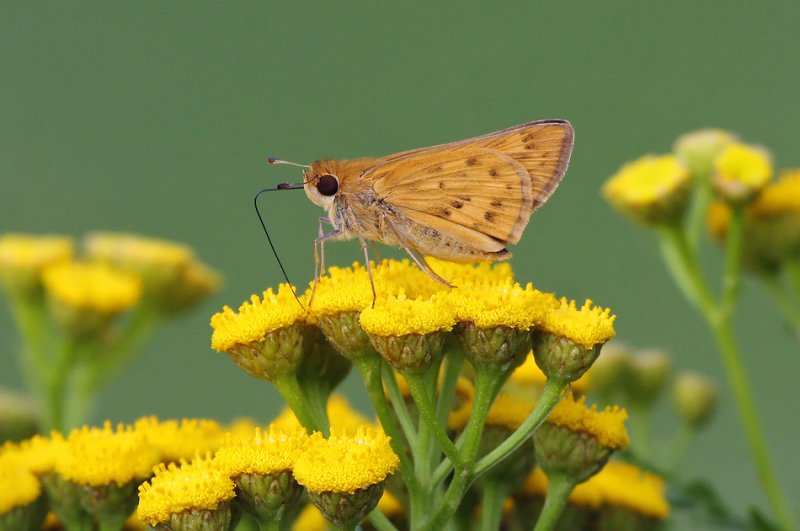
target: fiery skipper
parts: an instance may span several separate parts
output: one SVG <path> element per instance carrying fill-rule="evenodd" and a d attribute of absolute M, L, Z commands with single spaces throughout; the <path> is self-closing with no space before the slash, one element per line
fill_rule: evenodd
<path fill-rule="evenodd" d="M 324 242 L 359 238 L 369 269 L 366 242 L 373 241 L 401 247 L 431 277 L 444 284 L 450 284 L 431 269 L 424 256 L 459 262 L 507 260 L 511 255 L 506 247 L 519 241 L 533 211 L 547 200 L 557 187 L 567 168 L 574 140 L 574 130 L 568 121 L 543 119 L 465 140 L 403 152 L 385 157 L 344 160 L 323 159 L 305 167 L 303 188 L 311 201 L 326 210 L 328 215 L 319 219 L 319 235 L 315 243 L 315 258 L 322 250 L 322 261 L 318 257 L 315 278 L 324 270 Z M 269 163 L 287 163 L 278 159 L 269 159 Z M 325 225 L 333 227 L 332 232 L 324 232 Z M 299 185 L 281 185 L 285 188 L 299 188 Z"/>

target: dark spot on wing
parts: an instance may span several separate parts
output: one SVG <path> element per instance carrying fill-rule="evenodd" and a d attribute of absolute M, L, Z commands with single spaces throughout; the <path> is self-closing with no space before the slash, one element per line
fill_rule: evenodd
<path fill-rule="evenodd" d="M 490 205 L 495 208 L 498 208 L 502 206 L 502 201 L 498 200 L 495 200 L 491 202 Z"/>
<path fill-rule="evenodd" d="M 472 166 L 476 165 L 478 161 L 476 157 L 475 159 L 474 157 L 466 160 L 466 165 L 468 166 Z"/>
<path fill-rule="evenodd" d="M 484 213 L 484 219 L 489 222 L 490 222 L 494 220 L 495 214 L 492 212 L 488 211 Z"/>
<path fill-rule="evenodd" d="M 459 200 L 466 202 L 470 202 L 472 201 L 471 197 L 461 195 L 463 196 L 457 196 Z"/>
<path fill-rule="evenodd" d="M 489 170 L 488 174 L 493 177 L 497 177 L 497 170 L 493 168 Z"/>
<path fill-rule="evenodd" d="M 444 181 L 439 181 L 438 186 L 441 189 L 445 189 L 446 187 Z"/>
<path fill-rule="evenodd" d="M 450 203 L 452 207 L 456 209 L 460 209 L 464 206 L 463 202 L 454 200 Z"/>
<path fill-rule="evenodd" d="M 442 208 L 440 212 L 442 216 L 446 217 L 450 217 L 452 214 L 451 210 L 447 208 Z"/>

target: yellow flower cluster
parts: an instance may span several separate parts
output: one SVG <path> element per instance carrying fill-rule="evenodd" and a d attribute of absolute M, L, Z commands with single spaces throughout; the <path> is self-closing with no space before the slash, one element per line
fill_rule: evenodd
<path fill-rule="evenodd" d="M 391 449 L 388 437 L 354 413 L 342 399 L 334 400 L 334 425 L 349 426 L 326 440 L 318 433 L 310 437 L 299 427 L 282 429 L 275 423 L 266 428 L 252 427 L 246 432 L 228 433 L 213 421 L 194 419 L 160 421 L 154 417 L 142 417 L 131 426 L 119 425 L 114 429 L 108 421 L 101 427 L 84 427 L 72 431 L 66 438 L 55 432 L 49 437 L 36 436 L 20 443 L 8 443 L 0 449 L 0 515 L 18 506 L 30 504 L 39 497 L 42 488 L 36 476 L 53 472 L 62 478 L 85 488 L 121 485 L 148 480 L 139 487 L 139 517 L 152 526 L 168 521 L 172 515 L 188 510 L 211 510 L 234 498 L 234 479 L 243 474 L 269 475 L 285 471 L 295 474 L 299 482 L 322 491 L 349 492 L 382 481 L 397 469 L 398 459 Z M 352 417 L 342 423 L 342 415 Z M 353 428 L 357 419 L 365 421 Z"/>
<path fill-rule="evenodd" d="M 420 335 L 449 330 L 458 322 L 473 322 L 479 327 L 505 326 L 525 330 L 536 326 L 589 346 L 603 342 L 614 336 L 613 317 L 608 309 L 593 308 L 589 301 L 579 309 L 571 302 L 537 290 L 530 284 L 523 286 L 514 282 L 508 264 L 494 266 L 487 264 L 457 264 L 430 260 L 441 270 L 451 274 L 461 286 L 452 288 L 436 283 L 407 261 L 386 260 L 372 268 L 377 297 L 373 304 L 373 294 L 366 269 L 356 263 L 350 268 L 331 267 L 327 275 L 319 280 L 314 291 L 313 282 L 301 300 L 310 301 L 310 316 L 320 316 L 348 312 L 360 312 L 360 325 L 370 334 L 383 337 L 415 334 Z M 218 351 L 227 351 L 234 347 L 260 341 L 271 331 L 305 320 L 313 324 L 313 320 L 295 300 L 288 286 L 280 285 L 277 295 L 268 289 L 261 300 L 255 295 L 241 306 L 238 313 L 227 307 L 212 317 L 212 347 Z"/>
<path fill-rule="evenodd" d="M 604 196 L 613 203 L 623 209 L 647 208 L 660 202 L 666 197 L 674 194 L 687 187 L 690 182 L 689 172 L 677 157 L 670 155 L 656 156 L 648 155 L 636 161 L 624 165 L 621 170 L 607 181 L 603 189 Z"/>
<path fill-rule="evenodd" d="M 666 485 L 661 477 L 620 461 L 610 461 L 595 476 L 576 486 L 568 498 L 570 503 L 597 509 L 604 505 L 622 507 L 644 516 L 659 519 L 665 519 L 670 511 L 666 496 Z M 523 493 L 530 495 L 545 496 L 547 488 L 547 477 L 538 466 L 528 478 L 522 488 Z"/>
<path fill-rule="evenodd" d="M 600 442 L 603 446 L 613 449 L 623 449 L 628 446 L 629 438 L 624 423 L 627 418 L 627 412 L 617 406 L 606 408 L 602 411 L 597 411 L 596 405 L 586 406 L 586 398 L 582 397 L 576 400 L 571 394 L 567 394 L 554 408 L 547 419 L 548 423 L 566 428 L 573 432 L 589 434 Z"/>
<path fill-rule="evenodd" d="M 7 234 L 0 237 L 0 271 L 17 270 L 28 270 L 34 272 L 41 272 L 44 268 L 56 264 L 70 261 L 74 253 L 74 245 L 71 239 L 65 236 L 49 235 L 37 236 L 17 234 Z"/>

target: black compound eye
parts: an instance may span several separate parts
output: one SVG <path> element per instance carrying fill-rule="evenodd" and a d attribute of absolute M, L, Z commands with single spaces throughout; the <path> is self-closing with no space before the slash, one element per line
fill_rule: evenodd
<path fill-rule="evenodd" d="M 320 194 L 324 196 L 331 196 L 335 194 L 338 190 L 339 186 L 338 179 L 332 175 L 327 174 L 319 177 L 316 184 L 316 187 Z"/>

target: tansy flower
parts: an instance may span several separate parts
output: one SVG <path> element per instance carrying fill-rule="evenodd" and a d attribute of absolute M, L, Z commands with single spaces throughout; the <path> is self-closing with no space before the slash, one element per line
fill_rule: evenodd
<path fill-rule="evenodd" d="M 161 525 L 171 529 L 181 529 L 198 528 L 202 524 L 204 529 L 227 529 L 231 520 L 230 502 L 234 496 L 234 483 L 228 476 L 227 472 L 212 459 L 198 459 L 190 463 L 184 462 L 180 467 L 175 464 L 166 465 L 162 464 L 154 470 L 155 474 L 151 480 L 139 486 L 139 496 L 138 515 L 144 522 L 153 527 Z"/>
<path fill-rule="evenodd" d="M 588 299 L 580 309 L 574 302 L 562 298 L 558 307 L 551 308 L 533 332 L 533 353 L 537 364 L 548 377 L 564 383 L 572 382 L 581 377 L 596 359 L 603 344 L 615 336 L 614 323 L 616 316 L 610 314 L 610 310 L 592 306 L 592 302 Z"/>
<path fill-rule="evenodd" d="M 630 464 L 618 461 L 609 461 L 603 469 L 595 476 L 589 479 L 586 487 L 599 491 L 603 505 L 620 507 L 644 517 L 662 520 L 668 516 L 669 506 L 665 496 L 666 492 L 666 485 L 662 478 L 654 474 L 646 472 Z"/>
<path fill-rule="evenodd" d="M 305 447 L 308 437 L 302 428 L 284 432 L 271 425 L 266 432 L 257 427 L 250 437 L 228 437 L 215 456 L 215 460 L 235 482 L 237 503 L 249 513 L 255 516 L 262 525 L 270 521 L 277 527 L 282 525 L 294 512 L 296 505 L 301 501 L 302 490 L 293 477 L 292 470 L 295 461 Z"/>
<path fill-rule="evenodd" d="M 551 480 L 555 474 L 562 479 L 577 484 L 596 473 L 605 463 L 613 451 L 626 448 L 629 440 L 624 424 L 628 412 L 616 406 L 598 412 L 595 405 L 590 408 L 585 405 L 585 397 L 575 400 L 570 393 L 558 403 L 544 423 L 534 433 L 533 437 L 537 461 Z"/>
<path fill-rule="evenodd" d="M 135 305 L 141 295 L 141 283 L 137 277 L 101 263 L 89 263 L 74 262 L 58 264 L 45 269 L 43 277 L 45 289 L 52 298 L 62 304 L 80 310 L 87 310 L 110 315 L 116 314 Z"/>
<path fill-rule="evenodd" d="M 547 313 L 557 302 L 553 295 L 539 292 L 530 283 L 524 288 L 510 280 L 490 284 L 474 285 L 464 288 L 451 290 L 446 296 L 455 308 L 459 324 L 456 328 L 456 334 L 464 346 L 466 355 L 476 369 L 483 364 L 502 367 L 507 370 L 520 363 L 530 348 L 530 330 L 534 323 L 542 320 Z"/>
<path fill-rule="evenodd" d="M 0 455 L 0 528 L 9 530 L 40 529 L 46 515 L 46 499 L 41 495 L 42 489 L 39 481 L 33 473 L 25 467 L 23 463 L 9 454 Z"/>
<path fill-rule="evenodd" d="M 383 492 L 383 483 L 388 476 L 396 471 L 400 461 L 391 448 L 388 437 L 379 430 L 362 428 L 353 437 L 334 433 L 326 440 L 319 432 L 312 435 L 305 450 L 295 462 L 294 475 L 298 482 L 308 490 L 309 497 L 326 517 L 338 526 L 352 526 L 361 521 L 377 504 Z"/>
<path fill-rule="evenodd" d="M 102 428 L 85 427 L 72 431 L 66 439 L 61 457 L 56 463 L 55 471 L 64 482 L 51 482 L 48 487 L 48 496 L 58 495 L 54 510 L 61 517 L 67 511 L 75 510 L 68 507 L 76 496 L 81 505 L 103 528 L 120 528 L 136 507 L 136 487 L 143 479 L 149 477 L 152 468 L 158 461 L 159 456 L 157 450 L 149 445 L 144 435 L 131 427 L 121 425 L 114 431 L 108 421 Z M 70 518 L 64 518 L 65 523 L 70 522 Z"/>
<path fill-rule="evenodd" d="M 131 234 L 98 232 L 88 235 L 83 243 L 89 257 L 108 262 L 141 276 L 148 298 L 167 311 L 182 310 L 192 305 L 219 286 L 219 278 L 216 272 L 196 259 L 190 247 L 170 241 Z"/>
<path fill-rule="evenodd" d="M 161 420 L 154 416 L 139 418 L 134 424 L 135 429 L 144 434 L 149 444 L 158 450 L 160 456 L 159 460 L 165 462 L 174 462 L 191 459 L 198 454 L 202 455 L 216 450 L 222 442 L 224 432 L 222 427 L 214 420 L 202 419 Z"/>
<path fill-rule="evenodd" d="M 57 432 L 53 432 L 50 437 L 37 435 L 17 443 L 9 442 L 0 447 L 0 459 L 7 457 L 23 464 L 26 469 L 37 475 L 41 475 L 53 471 L 56 463 L 61 457 L 64 441 L 63 436 Z"/>
<path fill-rule="evenodd" d="M 603 194 L 608 201 L 621 212 L 646 223 L 666 223 L 674 221 L 681 217 L 687 205 L 691 186 L 691 179 L 688 171 L 674 155 L 655 156 L 649 155 L 623 166 L 621 170 L 607 181 L 603 188 Z"/>
<path fill-rule="evenodd" d="M 396 369 L 421 370 L 427 368 L 434 359 L 441 355 L 444 342 L 444 332 L 451 330 L 455 322 L 455 311 L 446 298 L 436 295 L 427 300 L 407 299 L 402 292 L 398 297 L 391 297 L 377 301 L 375 307 L 363 310 L 360 316 L 360 323 L 369 336 L 376 350 Z"/>
<path fill-rule="evenodd" d="M 40 288 L 40 277 L 43 270 L 48 266 L 71 261 L 74 251 L 74 244 L 70 238 L 63 236 L 39 236 L 16 234 L 7 234 L 0 237 L 0 279 L 11 292 L 21 296 L 34 293 Z"/>
<path fill-rule="evenodd" d="M 226 306 L 211 318 L 212 334 L 212 348 L 220 352 L 227 352 L 234 362 L 250 374 L 258 378 L 270 380 L 276 376 L 290 373 L 296 370 L 303 358 L 304 332 L 306 312 L 295 300 L 291 287 L 282 283 L 276 293 L 269 289 L 263 293 L 263 297 L 252 296 L 250 302 L 243 303 L 239 308 L 238 313 Z"/>
<path fill-rule="evenodd" d="M 782 172 L 778 180 L 766 186 L 746 210 L 743 242 L 745 264 L 752 268 L 770 271 L 777 269 L 786 258 L 795 254 L 800 250 L 800 170 L 789 170 Z M 710 234 L 717 240 L 722 241 L 726 238 L 732 218 L 731 207 L 719 199 L 710 205 L 707 216 L 707 222 Z"/>
<path fill-rule="evenodd" d="M 713 184 L 716 191 L 722 198 L 731 203 L 745 203 L 753 199 L 768 183 L 772 176 L 772 164 L 769 154 L 762 149 L 739 143 L 727 145 L 714 162 L 714 171 Z"/>
<path fill-rule="evenodd" d="M 114 483 L 120 486 L 132 481 L 149 477 L 152 467 L 160 461 L 158 451 L 150 445 L 144 434 L 128 426 L 121 425 L 113 429 L 110 422 L 106 422 L 102 428 L 85 426 L 72 431 L 63 444 L 61 456 L 55 463 L 55 471 L 64 478 L 77 484 L 99 486 Z"/>
<path fill-rule="evenodd" d="M 330 267 L 328 271 L 328 275 L 320 279 L 315 288 L 312 283 L 304 298 L 310 302 L 309 309 L 320 329 L 330 343 L 342 356 L 352 360 L 375 354 L 368 337 L 359 323 L 359 315 L 361 310 L 372 304 L 372 293 L 366 269 L 355 262 L 351 268 Z M 381 280 L 376 286 L 383 297 L 390 288 L 381 275 Z"/>
<path fill-rule="evenodd" d="M 509 262 L 484 262 L 460 263 L 441 260 L 427 256 L 426 260 L 434 271 L 449 282 L 452 286 L 461 287 L 491 284 L 503 284 L 514 281 L 514 277 L 512 268 Z M 436 283 L 441 288 L 441 284 Z"/>

